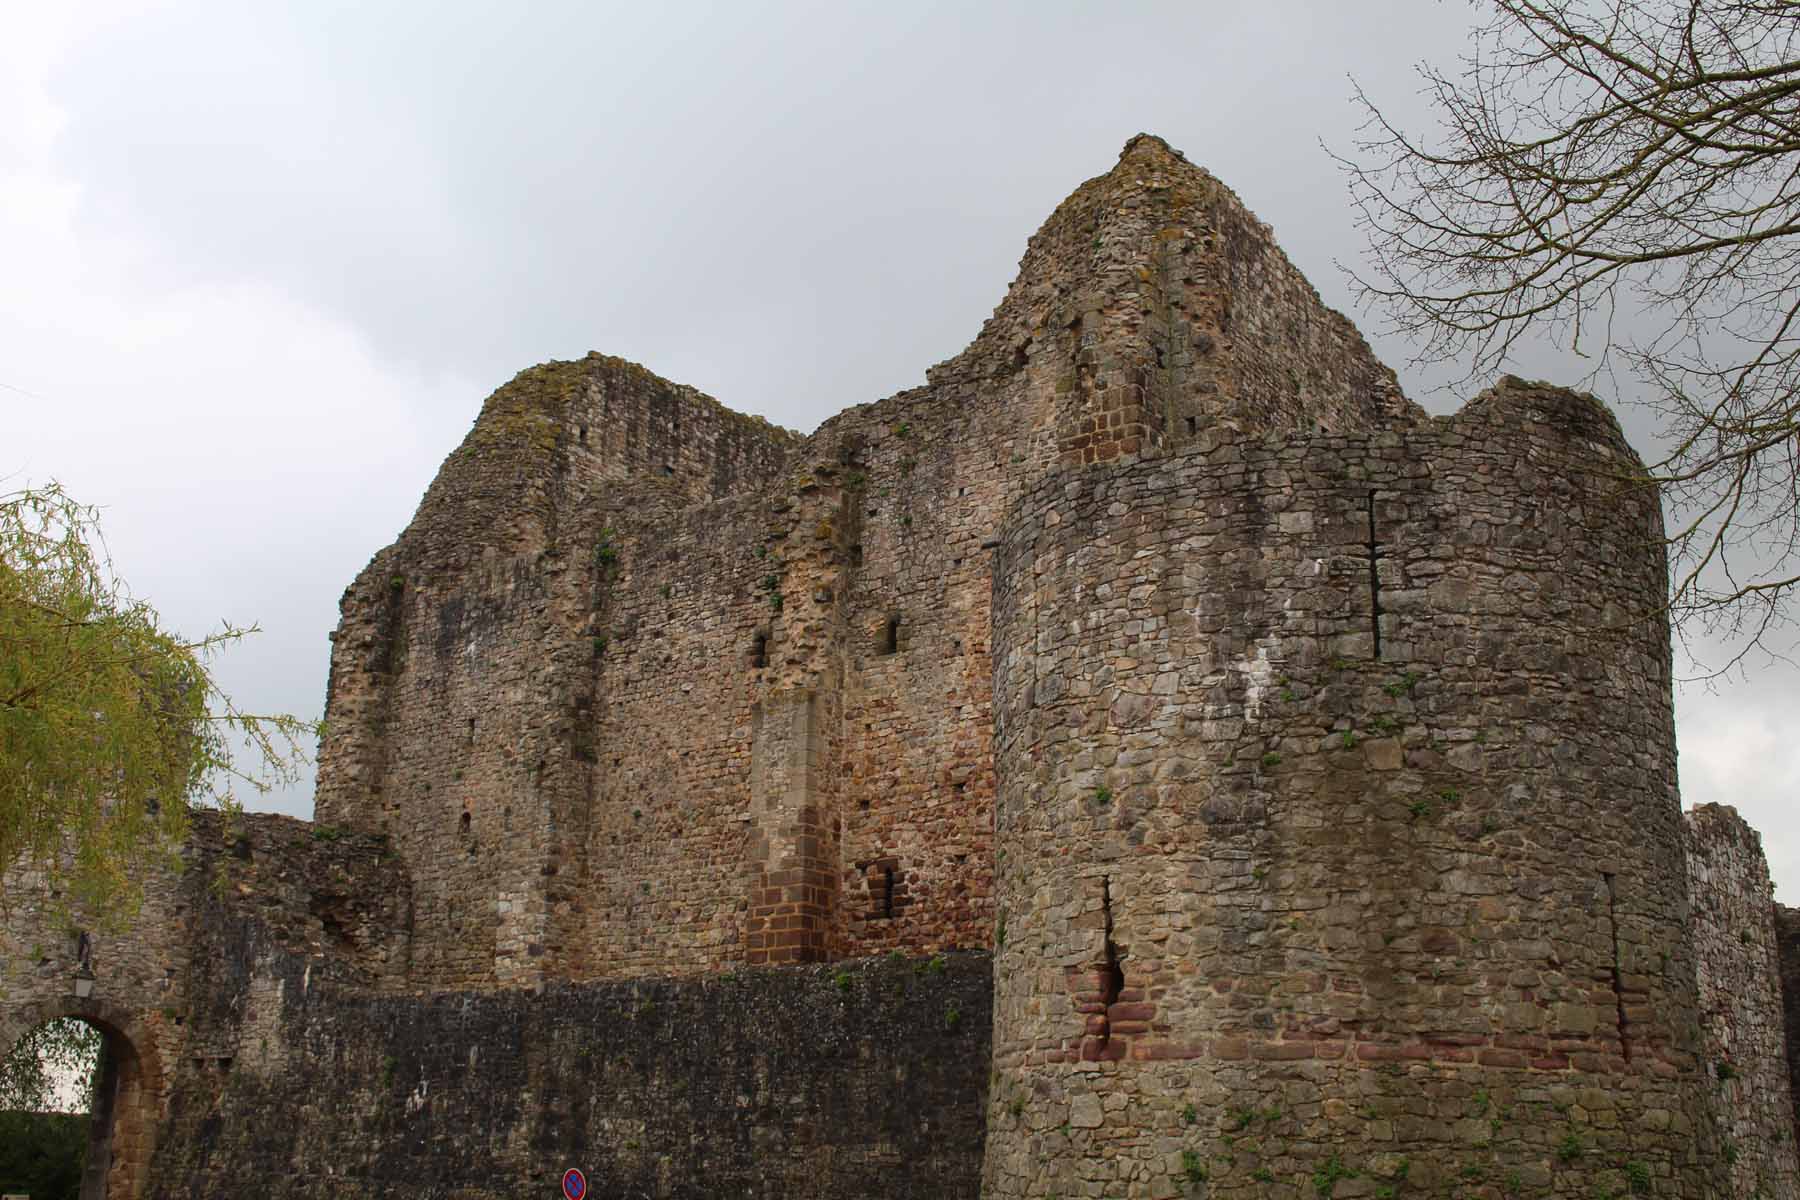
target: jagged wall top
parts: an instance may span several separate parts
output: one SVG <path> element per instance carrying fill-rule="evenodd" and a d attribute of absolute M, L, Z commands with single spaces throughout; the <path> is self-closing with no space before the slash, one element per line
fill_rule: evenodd
<path fill-rule="evenodd" d="M 1122 414 L 1120 438 L 1083 425 L 1093 405 L 1061 406 L 1061 440 L 1068 462 L 1109 457 L 1084 451 L 1124 439 L 1126 454 L 1184 441 L 1188 435 L 1221 421 L 1252 430 L 1323 428 L 1332 431 L 1422 421 L 1425 413 L 1405 399 L 1391 370 L 1378 361 L 1351 322 L 1328 307 L 1275 243 L 1272 234 L 1225 185 L 1154 135 L 1140 134 L 1128 141 L 1112 171 L 1083 183 L 1031 237 L 1016 279 L 970 348 L 927 373 L 934 387 L 991 378 L 1054 361 L 1057 342 L 1072 341 L 1075 373 L 1052 381 L 1060 397 L 1121 384 L 1143 390 L 1142 411 Z"/>

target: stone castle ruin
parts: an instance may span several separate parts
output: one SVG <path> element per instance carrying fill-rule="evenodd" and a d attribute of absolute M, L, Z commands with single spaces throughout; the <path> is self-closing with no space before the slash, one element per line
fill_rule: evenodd
<path fill-rule="evenodd" d="M 847 410 L 802 438 L 613 357 L 532 367 L 495 392 L 401 534 L 346 591 L 334 646 L 314 824 L 261 815 L 199 822 L 182 873 L 154 876 L 131 931 L 93 936 L 93 995 L 72 995 L 73 936 L 15 870 L 0 938 L 0 1043 L 58 1015 L 85 1017 L 108 1032 L 107 1113 L 95 1122 L 94 1196 L 477 1197 L 549 1196 L 572 1165 L 605 1197 L 1112 1197 L 1800 1197 L 1784 995 L 1800 1003 L 1799 917 L 1776 908 L 1757 836 L 1730 809 L 1679 810 L 1667 625 L 1647 618 L 1666 585 L 1659 504 L 1610 413 L 1591 397 L 1508 377 L 1449 417 L 1427 417 L 1226 188 L 1154 137 L 1138 136 L 1031 238 L 1017 279 L 973 343 L 911 391 Z"/>

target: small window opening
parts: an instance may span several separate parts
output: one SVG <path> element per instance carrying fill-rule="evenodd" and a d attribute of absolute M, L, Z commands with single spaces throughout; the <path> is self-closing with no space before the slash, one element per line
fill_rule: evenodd
<path fill-rule="evenodd" d="M 471 745 L 474 743 L 476 730 L 476 718 L 472 717 L 468 719 L 467 728 L 467 743 Z"/>
<path fill-rule="evenodd" d="M 1189 435 L 1193 435 L 1197 433 L 1197 418 L 1193 416 L 1189 416 L 1185 418 L 1186 431 Z"/>
<path fill-rule="evenodd" d="M 895 871 L 893 866 L 884 866 L 883 871 L 882 904 L 882 914 L 884 918 L 891 919 L 894 915 L 894 899 Z"/>
<path fill-rule="evenodd" d="M 461 814 L 459 823 L 461 833 L 465 835 L 469 835 L 471 828 L 471 815 L 467 810 Z"/>
<path fill-rule="evenodd" d="M 850 549 L 850 553 L 852 565 L 857 566 L 862 565 L 864 556 L 863 547 L 861 543 L 854 543 Z"/>
<path fill-rule="evenodd" d="M 661 474 L 665 477 L 674 477 L 675 471 L 671 465 L 666 464 L 661 467 Z"/>
<path fill-rule="evenodd" d="M 587 445 L 588 427 L 584 424 L 578 426 L 578 442 L 583 445 Z"/>
<path fill-rule="evenodd" d="M 881 636 L 878 651 L 880 655 L 892 655 L 898 652 L 898 633 L 900 625 L 900 617 L 891 615 L 885 623 Z"/>
<path fill-rule="evenodd" d="M 767 658 L 768 634 L 759 632 L 754 636 L 750 660 L 750 665 L 756 669 L 767 668 Z"/>

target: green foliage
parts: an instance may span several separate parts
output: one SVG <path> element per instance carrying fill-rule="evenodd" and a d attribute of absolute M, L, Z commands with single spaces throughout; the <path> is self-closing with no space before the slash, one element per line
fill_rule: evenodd
<path fill-rule="evenodd" d="M 1357 1177 L 1357 1172 L 1346 1167 L 1338 1155 L 1333 1154 L 1326 1162 L 1315 1169 L 1312 1179 L 1315 1192 L 1319 1197 L 1330 1198 L 1339 1180 Z"/>
<path fill-rule="evenodd" d="M 166 629 L 153 606 L 132 596 L 107 559 L 95 509 L 76 503 L 58 484 L 0 495 L 0 863 L 24 858 L 71 892 L 73 903 L 114 919 L 130 914 L 139 896 L 130 871 L 148 860 L 170 861 L 186 829 L 191 805 L 235 806 L 236 785 L 262 790 L 294 779 L 318 725 L 289 716 L 250 714 L 236 708 L 216 684 L 208 663 L 216 652 L 257 630 L 229 625 L 196 640 Z M 262 761 L 255 773 L 239 766 L 237 741 Z"/>
<path fill-rule="evenodd" d="M 78 1088 L 73 1099 L 80 1111 L 88 1110 L 104 1037 L 97 1028 L 79 1019 L 70 1017 L 51 1020 L 30 1030 L 15 1043 L 0 1064 L 0 1111 L 40 1112 L 61 1109 L 71 1098 L 64 1093 L 71 1082 Z"/>
<path fill-rule="evenodd" d="M 1207 1181 L 1208 1176 L 1200 1156 L 1195 1150 L 1185 1149 L 1181 1153 L 1182 1173 L 1187 1182 L 1191 1185 L 1198 1185 Z"/>
<path fill-rule="evenodd" d="M 88 1141 L 88 1118 L 83 1114 L 0 1111 L 0 1192 L 30 1195 L 35 1200 L 77 1200 Z"/>
<path fill-rule="evenodd" d="M 1640 1161 L 1631 1161 L 1624 1166 L 1630 1192 L 1635 1195 L 1650 1194 L 1652 1180 L 1649 1165 Z"/>
<path fill-rule="evenodd" d="M 849 971 L 841 969 L 834 974 L 834 982 L 840 992 L 847 994 L 852 990 L 853 978 Z"/>
<path fill-rule="evenodd" d="M 1390 696 L 1397 698 L 1410 692 L 1416 685 L 1420 677 L 1414 673 L 1408 672 L 1399 680 L 1391 681 L 1383 686 L 1383 691 Z"/>
<path fill-rule="evenodd" d="M 1565 1164 L 1573 1162 L 1585 1152 L 1585 1145 L 1577 1132 L 1570 1130 L 1557 1145 L 1556 1153 L 1559 1160 Z"/>
<path fill-rule="evenodd" d="M 1261 762 L 1264 767 L 1272 767 L 1280 764 L 1282 760 L 1280 753 L 1270 752 L 1262 756 Z"/>
<path fill-rule="evenodd" d="M 1113 794 L 1109 788 L 1103 785 L 1095 789 L 1093 798 L 1098 803 L 1104 804 L 1112 802 Z"/>

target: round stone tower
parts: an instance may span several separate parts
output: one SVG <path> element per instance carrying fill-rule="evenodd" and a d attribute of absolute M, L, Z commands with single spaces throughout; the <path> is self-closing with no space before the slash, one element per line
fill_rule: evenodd
<path fill-rule="evenodd" d="M 1723 1195 L 1725 1149 L 1705 1105 L 1676 783 L 1659 506 L 1610 414 L 1592 398 L 1508 379 L 1452 417 L 1395 433 L 1258 439 L 1220 429 L 1179 454 L 1072 469 L 1027 492 L 1001 532 L 995 570 L 998 951 L 995 968 L 995 1056 L 984 1193 L 992 1197 L 1399 1196 L 1461 1186 L 1470 1195 Z"/>

